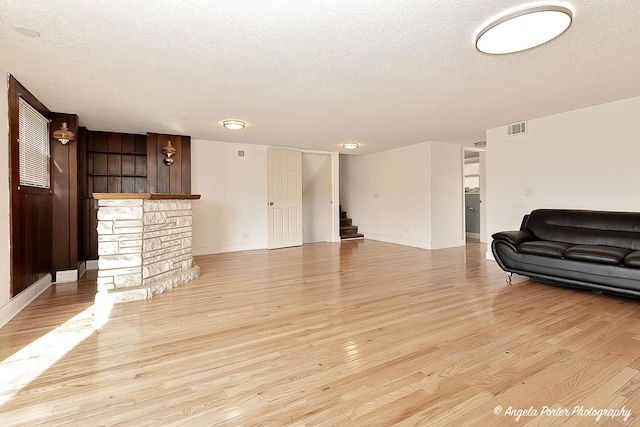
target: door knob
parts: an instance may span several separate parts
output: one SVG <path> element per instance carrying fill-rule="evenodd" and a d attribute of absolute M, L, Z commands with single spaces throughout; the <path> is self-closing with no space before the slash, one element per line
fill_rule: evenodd
<path fill-rule="evenodd" d="M 272 202 L 270 202 L 269 205 L 271 206 L 275 203 Z"/>

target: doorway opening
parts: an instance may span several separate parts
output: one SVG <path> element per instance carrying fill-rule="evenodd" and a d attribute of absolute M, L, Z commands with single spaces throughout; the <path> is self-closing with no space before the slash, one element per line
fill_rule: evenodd
<path fill-rule="evenodd" d="M 339 242 L 339 227 L 338 196 L 339 181 L 338 158 L 337 153 L 308 150 L 302 150 L 302 190 L 303 222 L 303 243 L 330 242 Z"/>
<path fill-rule="evenodd" d="M 484 191 L 484 181 L 483 177 L 484 161 L 484 150 L 465 148 L 464 151 L 463 177 L 464 195 L 465 241 L 469 243 L 486 242 L 484 234 L 484 208 L 482 202 Z"/>

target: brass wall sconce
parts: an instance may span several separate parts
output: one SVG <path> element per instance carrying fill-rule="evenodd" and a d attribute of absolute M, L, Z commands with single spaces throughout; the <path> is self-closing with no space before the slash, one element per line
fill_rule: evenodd
<path fill-rule="evenodd" d="M 67 127 L 67 122 L 63 122 L 61 128 L 53 132 L 53 137 L 59 140 L 59 142 L 65 145 L 70 141 L 75 140 L 75 136 L 73 132 Z"/>
<path fill-rule="evenodd" d="M 162 148 L 162 153 L 167 157 L 162 160 L 166 164 L 164 165 L 171 166 L 175 160 L 171 157 L 176 153 L 176 148 L 172 146 L 171 141 L 168 141 L 166 145 Z"/>

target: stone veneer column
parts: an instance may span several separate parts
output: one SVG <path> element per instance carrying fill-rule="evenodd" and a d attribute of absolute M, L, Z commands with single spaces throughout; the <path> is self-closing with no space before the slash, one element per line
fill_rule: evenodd
<path fill-rule="evenodd" d="M 167 199 L 158 200 L 142 199 L 99 199 L 98 222 L 98 296 L 109 296 L 115 302 L 120 302 L 150 298 L 199 276 L 199 268 L 192 262 L 192 219 L 191 200 Z"/>

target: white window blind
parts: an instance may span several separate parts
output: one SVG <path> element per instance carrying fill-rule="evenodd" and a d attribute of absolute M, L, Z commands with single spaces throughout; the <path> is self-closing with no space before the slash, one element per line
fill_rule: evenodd
<path fill-rule="evenodd" d="M 28 103 L 19 97 L 19 161 L 20 185 L 46 188 L 50 188 L 49 171 L 49 144 L 48 119 L 41 114 Z"/>

